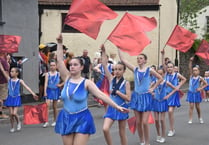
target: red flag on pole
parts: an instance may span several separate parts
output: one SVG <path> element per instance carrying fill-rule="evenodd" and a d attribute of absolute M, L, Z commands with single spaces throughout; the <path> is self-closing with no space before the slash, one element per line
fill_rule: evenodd
<path fill-rule="evenodd" d="M 134 116 L 132 117 L 127 120 L 129 129 L 132 134 L 135 134 L 136 128 L 136 117 Z"/>
<path fill-rule="evenodd" d="M 202 41 L 195 54 L 196 55 L 200 56 L 205 62 L 205 63 L 209 65 L 209 44 L 206 40 L 202 40 Z"/>
<path fill-rule="evenodd" d="M 73 0 L 72 4 L 66 17 L 64 23 L 93 38 L 94 39 L 96 39 L 98 35 L 100 28 L 104 20 L 108 20 L 113 19 L 117 17 L 117 14 L 105 5 L 99 1 L 97 0 Z"/>
<path fill-rule="evenodd" d="M 166 44 L 170 46 L 175 49 L 185 53 L 186 52 L 191 48 L 193 44 L 195 39 L 198 36 L 194 33 L 193 33 L 186 29 L 178 25 L 176 25 L 169 39 Z"/>
<path fill-rule="evenodd" d="M 0 35 L 0 51 L 3 52 L 10 53 L 14 53 L 18 52 L 18 48 L 21 40 L 21 36 L 9 35 Z"/>
<path fill-rule="evenodd" d="M 38 124 L 48 122 L 48 113 L 47 104 L 45 103 L 41 103 L 43 104 L 33 105 L 24 105 L 24 124 Z"/>
<path fill-rule="evenodd" d="M 118 48 L 132 56 L 134 55 L 138 55 L 147 45 L 151 43 L 151 42 L 144 32 L 149 31 L 150 31 L 154 29 L 156 27 L 157 23 L 155 19 L 156 18 L 149 18 L 140 16 L 136 16 L 128 13 L 125 13 L 125 14 L 122 18 L 118 24 L 112 32 L 107 39 L 109 40 L 117 46 Z"/>

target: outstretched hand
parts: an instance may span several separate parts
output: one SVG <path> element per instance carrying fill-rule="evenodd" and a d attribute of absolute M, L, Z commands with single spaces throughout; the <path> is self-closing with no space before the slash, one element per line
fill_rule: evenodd
<path fill-rule="evenodd" d="M 62 34 L 59 34 L 57 38 L 56 37 L 57 43 L 62 43 L 63 41 L 63 39 Z"/>
<path fill-rule="evenodd" d="M 118 110 L 123 113 L 129 113 L 129 109 L 119 106 L 117 106 L 117 110 Z"/>

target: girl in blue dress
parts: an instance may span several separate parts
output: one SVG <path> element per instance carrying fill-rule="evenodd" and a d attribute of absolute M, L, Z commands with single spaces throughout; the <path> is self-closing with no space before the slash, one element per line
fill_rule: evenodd
<path fill-rule="evenodd" d="M 103 92 L 107 95 L 109 96 L 110 92 L 109 94 L 109 82 L 106 76 L 105 77 L 105 73 L 104 68 L 101 63 L 98 64 L 98 65 L 94 67 L 94 71 L 95 71 L 100 74 L 99 75 L 98 79 L 96 83 L 96 86 Z M 102 105 L 104 105 L 105 109 L 105 113 L 107 109 L 107 104 L 101 100 L 97 98 L 96 97 L 96 101 Z M 109 72 L 112 73 L 113 73 L 113 64 L 109 63 L 107 63 L 107 67 Z M 109 58 L 106 54 L 107 59 Z"/>
<path fill-rule="evenodd" d="M 12 134 L 15 130 L 14 125 L 15 120 L 17 122 L 17 126 L 16 130 L 19 131 L 21 130 L 21 124 L 18 113 L 18 109 L 21 105 L 21 101 L 20 90 L 21 85 L 31 93 L 36 101 L 38 98 L 38 96 L 27 86 L 23 80 L 18 78 L 18 76 L 20 73 L 19 68 L 13 67 L 10 71 L 10 73 L 11 79 L 4 69 L 1 63 L 0 64 L 0 69 L 3 73 L 6 78 L 7 78 L 8 82 L 8 96 L 6 100 L 4 105 L 8 107 L 9 109 L 10 117 L 11 127 L 10 131 Z"/>
<path fill-rule="evenodd" d="M 126 67 L 123 63 L 120 62 L 115 65 L 114 68 L 114 77 L 109 71 L 107 65 L 107 61 L 108 61 L 106 56 L 105 51 L 104 45 L 102 45 L 102 65 L 104 69 L 105 73 L 106 76 L 109 81 L 110 85 L 110 93 L 111 91 L 110 97 L 114 102 L 123 107 L 128 108 L 128 104 L 127 103 L 128 101 L 129 103 L 131 94 L 130 83 L 124 79 L 123 75 L 125 71 Z M 110 133 L 110 129 L 114 122 L 114 121 L 118 121 L 121 145 L 127 145 L 126 126 L 126 120 L 127 120 L 129 116 L 128 113 L 122 113 L 117 110 L 111 106 L 108 106 L 106 114 L 105 113 L 104 118 L 103 131 L 107 145 L 113 145 Z"/>
<path fill-rule="evenodd" d="M 204 89 L 205 93 L 204 91 L 205 95 L 205 102 L 209 102 L 209 71 L 205 71 L 204 79 L 207 83 L 208 84 L 207 87 L 204 88 Z"/>
<path fill-rule="evenodd" d="M 179 73 L 175 73 L 174 70 L 174 64 L 172 62 L 168 62 L 170 63 L 167 63 L 166 70 L 167 71 L 164 78 L 166 81 L 171 83 L 172 85 L 172 87 L 166 85 L 166 94 L 168 94 L 174 89 L 172 88 L 176 88 L 176 90 L 179 90 L 182 85 L 186 82 L 186 78 Z M 174 122 L 174 111 L 175 107 L 179 107 L 181 106 L 180 101 L 180 95 L 178 91 L 175 92 L 175 93 L 171 95 L 168 99 L 168 104 L 169 108 L 168 112 L 169 120 L 170 130 L 169 128 L 168 136 L 171 137 L 175 135 Z"/>
<path fill-rule="evenodd" d="M 57 103 L 59 99 L 60 93 L 60 86 L 61 88 L 60 79 L 60 75 L 58 71 L 57 73 L 57 65 L 55 60 L 50 60 L 49 66 L 50 64 L 50 70 L 49 72 L 45 74 L 45 79 L 44 90 L 44 94 L 48 108 L 49 111 L 50 104 L 52 100 L 53 106 L 53 116 L 54 114 L 53 123 L 51 125 L 51 126 L 55 126 L 56 122 L 57 114 Z M 48 126 L 49 123 L 47 122 L 46 121 L 43 125 L 44 128 Z"/>
<path fill-rule="evenodd" d="M 166 126 L 165 117 L 166 113 L 168 110 L 168 104 L 167 99 L 174 93 L 176 92 L 175 88 L 174 86 L 173 91 L 166 95 L 166 85 L 173 87 L 170 83 L 164 80 L 157 86 L 157 87 L 154 91 L 153 105 L 153 109 L 155 120 L 155 125 L 157 133 L 157 136 L 156 141 L 160 143 L 164 143 L 165 141 L 165 134 Z M 161 68 L 156 71 L 162 76 L 163 78 L 164 76 L 164 69 Z"/>
<path fill-rule="evenodd" d="M 200 71 L 199 72 L 199 67 L 200 66 L 196 65 L 192 68 L 192 62 L 194 59 L 194 57 L 191 57 L 189 63 L 190 78 L 189 83 L 189 88 L 188 90 L 186 102 L 187 100 L 189 103 L 189 119 L 188 123 L 191 124 L 192 124 L 192 120 L 193 114 L 194 105 L 195 105 L 198 116 L 199 121 L 200 123 L 204 123 L 204 122 L 202 118 L 201 113 L 200 104 L 202 101 L 201 91 L 207 86 L 207 82 L 199 75 Z"/>
<path fill-rule="evenodd" d="M 149 137 L 149 128 L 148 119 L 149 115 L 152 110 L 152 94 L 155 88 L 159 85 L 162 80 L 162 78 L 157 72 L 150 68 L 145 66 L 145 65 L 147 61 L 147 56 L 144 54 L 139 54 L 137 58 L 138 67 L 136 67 L 128 62 L 122 55 L 120 50 L 118 48 L 119 54 L 119 56 L 121 60 L 134 74 L 134 89 L 133 93 L 131 97 L 130 106 L 132 110 L 133 108 L 136 118 L 136 124 L 138 133 L 140 140 L 140 144 L 143 145 L 148 145 L 150 144 Z M 158 79 L 154 85 L 150 89 L 151 79 L 150 75 L 153 75 Z"/>
<path fill-rule="evenodd" d="M 79 145 L 86 145 L 90 135 L 95 133 L 96 129 L 94 123 L 93 118 L 88 108 L 88 96 L 89 92 L 95 96 L 101 99 L 118 110 L 122 112 L 127 113 L 129 110 L 125 108 L 118 105 L 113 101 L 106 95 L 98 89 L 96 85 L 91 80 L 83 78 L 81 75 L 81 72 L 84 66 L 84 62 L 82 58 L 78 57 L 72 58 L 69 63 L 69 71 L 65 66 L 63 59 L 62 39 L 62 35 L 60 34 L 57 39 L 58 45 L 57 53 L 58 69 L 60 73 L 61 78 L 65 81 L 64 87 L 61 93 L 61 98 L 63 101 L 63 109 L 60 111 L 56 121 L 55 132 L 62 136 L 62 140 L 64 145 L 74 144 Z"/>

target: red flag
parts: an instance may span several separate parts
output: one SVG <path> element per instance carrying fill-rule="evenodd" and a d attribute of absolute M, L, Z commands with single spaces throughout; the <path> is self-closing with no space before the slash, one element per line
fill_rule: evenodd
<path fill-rule="evenodd" d="M 111 41 L 113 43 L 120 49 L 125 52 L 129 53 L 131 56 L 136 55 L 137 55 L 142 52 L 142 51 L 147 45 L 151 43 L 151 42 L 147 36 L 146 36 L 145 32 L 153 30 L 156 26 L 157 24 L 155 18 L 149 18 L 140 16 L 136 16 L 128 13 L 125 13 L 125 14 L 118 24 L 112 32 L 107 39 Z"/>
<path fill-rule="evenodd" d="M 132 117 L 127 120 L 129 129 L 132 134 L 135 134 L 136 128 L 136 117 L 134 116 Z"/>
<path fill-rule="evenodd" d="M 24 105 L 24 124 L 38 124 L 48 122 L 48 111 L 47 104 L 45 103 L 41 103 L 43 104 L 33 105 Z"/>
<path fill-rule="evenodd" d="M 117 17 L 117 14 L 105 5 L 99 1 L 97 0 L 73 0 L 67 16 L 66 15 L 65 21 L 64 23 L 68 25 L 93 38 L 94 39 L 96 39 L 98 35 L 101 25 L 102 24 L 104 20 L 108 20 L 113 19 Z"/>
<path fill-rule="evenodd" d="M 0 50 L 1 52 L 12 53 L 18 52 L 18 48 L 21 40 L 21 36 L 9 35 L 0 35 Z"/>
<path fill-rule="evenodd" d="M 149 125 L 150 124 L 154 124 L 155 122 L 154 118 L 153 117 L 152 112 L 150 112 L 148 120 Z"/>
<path fill-rule="evenodd" d="M 209 44 L 206 40 L 202 40 L 202 41 L 195 54 L 196 55 L 200 56 L 205 62 L 205 63 L 209 65 Z"/>
<path fill-rule="evenodd" d="M 169 39 L 166 44 L 176 49 L 177 50 L 178 50 L 185 53 L 186 52 L 191 48 L 194 42 L 194 40 L 197 36 L 196 34 L 191 32 L 184 28 L 178 25 L 176 25 Z"/>

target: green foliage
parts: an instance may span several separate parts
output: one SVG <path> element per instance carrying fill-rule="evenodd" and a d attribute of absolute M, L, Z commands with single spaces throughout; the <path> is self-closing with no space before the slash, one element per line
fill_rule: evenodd
<path fill-rule="evenodd" d="M 195 29 L 198 29 L 199 27 L 197 24 L 197 14 L 201 14 L 207 11 L 205 10 L 207 9 L 202 9 L 205 7 L 209 5 L 209 0 L 178 0 L 176 1 L 180 1 L 179 14 L 180 12 L 180 25 L 185 26 L 191 30 L 191 31 L 195 32 Z"/>

